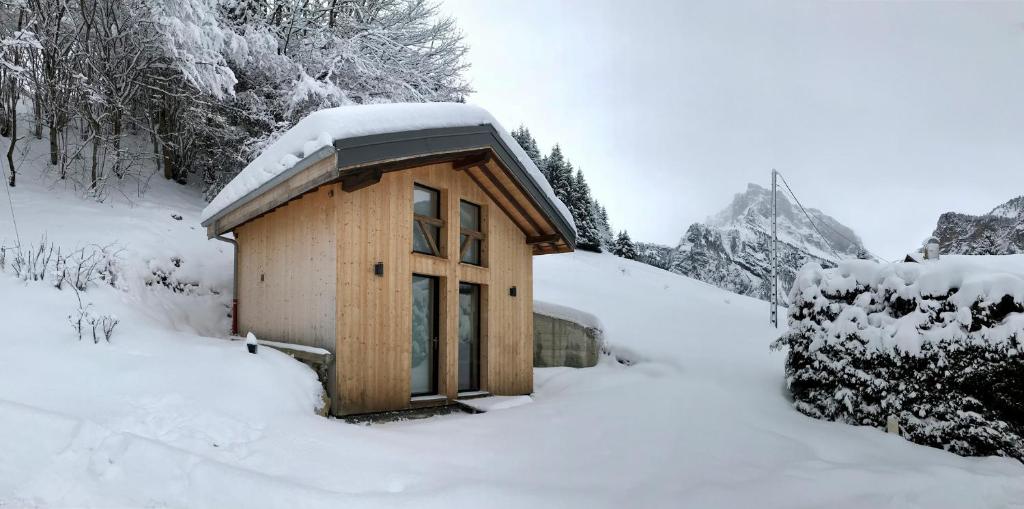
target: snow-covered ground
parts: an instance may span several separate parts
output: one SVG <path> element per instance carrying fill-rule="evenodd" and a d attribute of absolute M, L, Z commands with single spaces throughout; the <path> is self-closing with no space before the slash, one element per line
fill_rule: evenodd
<path fill-rule="evenodd" d="M 579 253 L 535 258 L 536 299 L 595 314 L 615 355 L 633 362 L 628 367 L 606 356 L 595 369 L 537 368 L 534 401 L 494 405 L 487 414 L 462 414 L 368 426 L 315 416 L 318 386 L 311 370 L 270 348 L 250 356 L 242 343 L 223 340 L 230 275 L 230 246 L 207 239 L 198 222 L 203 203 L 196 192 L 154 178 L 152 190 L 130 207 L 122 197 L 99 205 L 26 170 L 13 194 L 22 242 L 37 242 L 42 234 L 64 248 L 116 242 L 120 246 L 123 276 L 116 288 L 99 285 L 81 294 L 99 312 L 116 314 L 121 321 L 110 343 L 77 340 L 66 318 L 77 306 L 73 291 L 0 273 L 0 507 L 416 507 L 832 507 L 1021 507 L 1024 502 L 1024 467 L 1010 459 L 961 457 L 912 444 L 878 430 L 816 421 L 793 411 L 783 385 L 783 355 L 767 348 L 779 332 L 767 326 L 767 304 L 647 266 L 606 255 Z M 172 274 L 174 280 L 199 283 L 184 294 L 144 283 L 155 269 Z M 13 227 L 0 190 L 0 244 L 14 244 Z"/>

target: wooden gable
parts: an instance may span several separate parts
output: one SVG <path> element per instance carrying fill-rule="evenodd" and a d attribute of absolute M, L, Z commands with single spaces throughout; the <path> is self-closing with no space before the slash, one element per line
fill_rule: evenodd
<path fill-rule="evenodd" d="M 492 126 L 480 126 L 476 128 L 458 128 L 374 136 L 335 142 L 335 150 L 322 150 L 298 164 L 290 171 L 263 188 L 212 218 L 205 224 L 211 237 L 225 233 L 325 184 L 340 182 L 342 191 L 351 193 L 378 183 L 385 173 L 405 170 L 430 164 L 450 163 L 452 171 L 465 172 L 523 232 L 535 255 L 573 251 L 575 243 L 575 235 L 548 197 L 524 176 L 524 170 L 494 133 Z"/>

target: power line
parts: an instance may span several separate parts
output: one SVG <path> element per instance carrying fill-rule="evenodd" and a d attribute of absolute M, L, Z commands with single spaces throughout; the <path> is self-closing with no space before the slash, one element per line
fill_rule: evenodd
<path fill-rule="evenodd" d="M 784 176 L 779 172 L 779 178 L 780 176 L 789 194 L 793 199 L 801 210 L 812 226 L 829 248 L 837 257 L 841 258 L 841 256 L 829 242 L 827 238 L 822 234 L 817 225 L 795 195 Z M 854 246 L 858 246 L 870 255 L 888 263 L 892 262 L 868 250 L 859 242 L 853 240 L 829 225 L 826 221 L 822 221 L 821 224 L 828 229 Z"/>
<path fill-rule="evenodd" d="M 814 229 L 837 258 L 841 258 L 839 254 L 821 232 L 814 221 L 795 195 L 789 185 L 784 176 L 780 173 L 778 174 L 790 195 L 808 220 Z"/>

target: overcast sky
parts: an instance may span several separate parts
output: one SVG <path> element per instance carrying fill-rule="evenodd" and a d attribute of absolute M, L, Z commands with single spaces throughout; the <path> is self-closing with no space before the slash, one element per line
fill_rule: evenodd
<path fill-rule="evenodd" d="M 688 226 L 721 209 L 751 181 L 768 186 L 772 166 L 781 170 L 805 205 L 819 208 L 856 230 L 869 249 L 889 259 L 901 255 L 930 233 L 940 212 L 951 210 L 980 214 L 1024 191 L 1024 2 L 985 3 L 879 2 L 754 2 L 610 1 L 446 0 L 443 10 L 457 18 L 471 48 L 469 77 L 476 91 L 468 100 L 489 109 L 508 129 L 527 124 L 546 152 L 556 140 L 575 165 L 582 167 L 597 199 L 607 205 L 614 229 L 627 228 L 635 239 L 675 244 Z"/>

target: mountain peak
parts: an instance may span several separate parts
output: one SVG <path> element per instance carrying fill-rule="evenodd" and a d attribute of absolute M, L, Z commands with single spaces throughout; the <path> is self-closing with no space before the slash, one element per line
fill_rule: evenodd
<path fill-rule="evenodd" d="M 1024 216 L 1024 196 L 1019 196 L 1008 201 L 994 208 L 989 214 L 990 215 L 1008 218 L 1016 218 Z"/>
<path fill-rule="evenodd" d="M 811 208 L 806 209 L 806 214 L 788 200 L 785 193 L 780 190 L 777 194 L 778 233 L 780 240 L 819 258 L 834 261 L 847 255 L 852 256 L 857 254 L 863 247 L 859 238 L 851 229 L 817 209 Z M 771 230 L 772 206 L 772 194 L 770 190 L 754 183 L 748 183 L 745 192 L 735 194 L 729 205 L 706 220 L 707 225 L 718 228 L 730 228 L 751 230 L 767 235 Z"/>
<path fill-rule="evenodd" d="M 947 212 L 939 216 L 933 235 L 939 238 L 942 253 L 975 255 L 990 254 L 1014 254 L 1024 252 L 1024 195 L 999 205 L 986 214 L 980 215 L 972 215 L 955 212 Z"/>
<path fill-rule="evenodd" d="M 694 278 L 734 292 L 767 300 L 771 294 L 770 277 L 772 270 L 770 261 L 772 212 L 771 191 L 755 183 L 748 183 L 744 192 L 735 194 L 731 202 L 723 210 L 709 217 L 705 223 L 695 223 L 689 227 L 677 247 L 646 244 L 641 246 L 639 258 L 643 262 Z M 777 195 L 779 248 L 779 278 L 783 303 L 799 268 L 810 260 L 829 266 L 841 258 L 854 257 L 863 248 L 857 235 L 850 229 L 817 209 L 807 209 L 807 214 L 791 204 L 780 189 Z"/>

